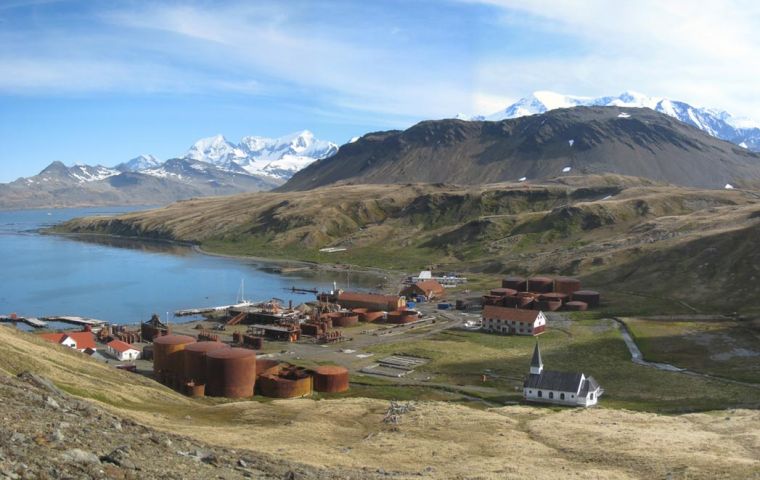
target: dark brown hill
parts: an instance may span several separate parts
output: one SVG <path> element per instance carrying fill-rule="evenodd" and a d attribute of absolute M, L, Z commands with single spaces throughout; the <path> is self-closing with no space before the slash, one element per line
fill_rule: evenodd
<path fill-rule="evenodd" d="M 760 179 L 760 155 L 718 139 L 668 116 L 648 109 L 611 107 L 578 107 L 551 111 L 544 114 L 496 122 L 478 122 L 454 120 L 424 121 L 406 130 L 369 133 L 353 143 L 343 145 L 335 156 L 315 162 L 292 177 L 279 191 L 306 190 L 337 183 L 371 184 L 420 182 L 424 183 L 483 184 L 518 180 L 525 177 L 528 182 L 566 175 L 613 173 L 647 178 L 679 185 L 706 188 L 724 188 L 725 184 L 742 185 L 750 179 Z"/>

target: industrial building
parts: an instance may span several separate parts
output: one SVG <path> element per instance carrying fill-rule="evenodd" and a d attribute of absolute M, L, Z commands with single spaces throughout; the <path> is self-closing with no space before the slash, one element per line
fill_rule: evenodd
<path fill-rule="evenodd" d="M 542 311 L 534 310 L 528 310 L 492 305 L 485 305 L 483 309 L 482 318 L 482 331 L 491 332 L 513 335 L 539 335 L 545 331 L 546 323 L 546 317 Z"/>
<path fill-rule="evenodd" d="M 422 297 L 427 300 L 445 298 L 445 289 L 438 281 L 431 279 L 423 280 L 407 286 L 400 291 L 400 295 L 409 298 L 417 298 Z"/>
<path fill-rule="evenodd" d="M 589 407 L 597 404 L 599 398 L 604 392 L 594 378 L 581 373 L 544 370 L 540 350 L 536 342 L 530 365 L 530 372 L 523 383 L 525 401 L 533 402 L 548 403 L 559 405 Z"/>
<path fill-rule="evenodd" d="M 354 292 L 345 292 L 339 291 L 334 297 L 334 303 L 338 303 L 342 307 L 346 309 L 361 308 L 365 308 L 369 311 L 393 311 L 402 309 L 407 305 L 403 296 Z"/>

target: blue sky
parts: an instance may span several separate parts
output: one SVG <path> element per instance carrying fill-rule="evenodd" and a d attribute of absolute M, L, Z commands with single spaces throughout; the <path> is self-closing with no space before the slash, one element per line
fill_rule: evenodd
<path fill-rule="evenodd" d="M 369 131 L 406 127 L 422 119 L 447 117 L 457 113 L 488 114 L 537 89 L 592 96 L 614 94 L 628 89 L 728 110 L 735 114 L 760 118 L 756 79 L 760 77 L 760 10 L 753 2 L 662 1 L 545 0 L 253 2 L 3 0 L 0 11 L 0 183 L 36 173 L 51 161 L 113 165 L 142 153 L 152 153 L 163 159 L 181 154 L 198 138 L 221 133 L 234 142 L 244 135 L 277 136 L 304 129 L 338 143 Z"/>

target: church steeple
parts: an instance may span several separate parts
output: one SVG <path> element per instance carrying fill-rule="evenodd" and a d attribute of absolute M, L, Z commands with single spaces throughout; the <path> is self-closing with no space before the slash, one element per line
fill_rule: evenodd
<path fill-rule="evenodd" d="M 530 368 L 530 374 L 541 374 L 543 367 L 543 363 L 542 361 L 539 347 L 538 342 L 536 342 L 533 353 Z"/>

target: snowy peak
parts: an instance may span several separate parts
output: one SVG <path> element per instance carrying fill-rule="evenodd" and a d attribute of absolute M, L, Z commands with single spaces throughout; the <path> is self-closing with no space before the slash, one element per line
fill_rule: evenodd
<path fill-rule="evenodd" d="M 161 165 L 161 161 L 155 156 L 148 154 L 143 154 L 128 161 L 120 164 L 113 168 L 123 172 L 135 172 L 146 169 L 155 168 Z"/>
<path fill-rule="evenodd" d="M 254 136 L 246 136 L 236 145 L 228 141 L 221 135 L 202 139 L 193 145 L 183 158 L 201 161 L 213 164 L 228 171 L 242 170 L 250 174 L 269 176 L 284 180 L 290 178 L 294 173 L 315 161 L 335 154 L 338 149 L 336 144 L 316 139 L 312 132 L 306 130 L 277 138 Z"/>
<path fill-rule="evenodd" d="M 468 120 L 484 120 L 495 121 L 545 113 L 550 110 L 580 106 L 612 106 L 634 108 L 648 108 L 672 117 L 697 128 L 711 135 L 755 151 L 760 151 L 760 123 L 744 118 L 737 118 L 725 111 L 694 107 L 686 103 L 659 97 L 652 97 L 635 91 L 626 91 L 617 96 L 589 97 L 566 95 L 548 91 L 536 91 L 512 104 L 505 109 L 486 116 L 473 116 Z M 460 119 L 465 119 L 460 115 L 456 116 Z"/>
<path fill-rule="evenodd" d="M 93 166 L 77 164 L 71 167 L 66 167 L 61 161 L 54 161 L 47 167 L 40 172 L 37 176 L 27 180 L 27 183 L 35 183 L 38 181 L 47 182 L 70 183 L 73 181 L 79 183 L 91 182 L 104 179 L 119 174 L 119 171 L 99 165 Z"/>

